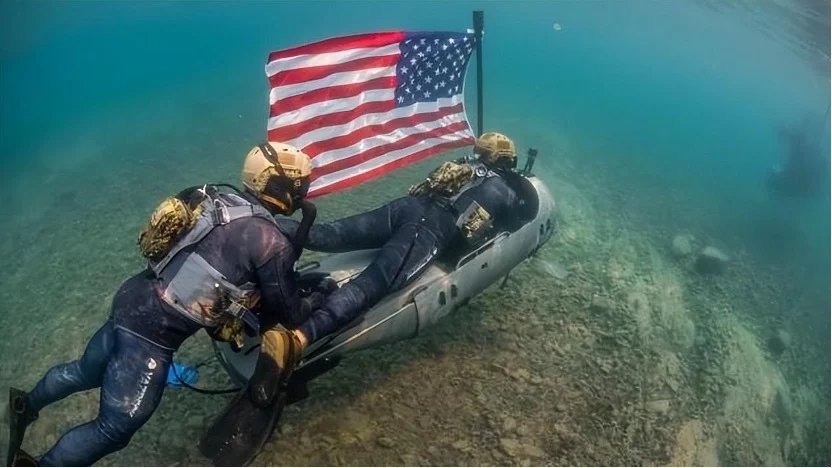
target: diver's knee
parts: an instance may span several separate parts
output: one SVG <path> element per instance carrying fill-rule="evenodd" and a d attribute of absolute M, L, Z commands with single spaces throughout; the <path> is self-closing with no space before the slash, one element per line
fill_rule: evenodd
<path fill-rule="evenodd" d="M 350 321 L 362 311 L 366 306 L 368 301 L 372 297 L 368 290 L 374 288 L 364 288 L 362 284 L 351 282 L 343 286 L 328 297 L 325 305 L 320 310 L 326 311 L 340 326 Z"/>
<path fill-rule="evenodd" d="M 115 450 L 120 450 L 126 447 L 129 443 L 133 436 L 146 421 L 145 419 L 137 421 L 125 416 L 113 417 L 109 417 L 105 415 L 99 415 L 95 422 L 97 432 L 102 436 L 102 438 L 107 440 Z"/>
<path fill-rule="evenodd" d="M 96 420 L 96 426 L 99 432 L 115 444 L 120 444 L 127 445 L 132 437 L 150 418 L 154 412 L 157 404 L 151 401 L 152 399 L 150 395 L 144 395 L 148 400 L 139 397 L 138 400 L 127 402 L 126 406 L 120 406 L 117 408 L 110 406 L 102 406 Z"/>
<path fill-rule="evenodd" d="M 82 363 L 78 360 L 67 363 L 56 365 L 46 374 L 51 383 L 63 387 L 68 386 L 74 388 L 91 388 L 90 382 L 93 381 L 92 376 L 89 372 L 85 372 L 85 368 L 80 364 Z"/>
<path fill-rule="evenodd" d="M 393 273 L 384 271 L 378 264 L 371 264 L 355 279 L 340 288 L 343 289 L 350 287 L 354 295 L 360 295 L 362 300 L 372 302 L 379 300 L 388 292 L 392 282 Z"/>

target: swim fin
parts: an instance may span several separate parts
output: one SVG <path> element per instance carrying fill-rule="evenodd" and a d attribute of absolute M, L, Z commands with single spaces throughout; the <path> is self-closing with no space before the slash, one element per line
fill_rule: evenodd
<path fill-rule="evenodd" d="M 214 422 L 200 441 L 199 448 L 201 453 L 212 460 L 215 466 L 245 466 L 252 462 L 272 434 L 287 400 L 287 386 L 295 365 L 299 360 L 301 347 L 292 333 L 286 330 L 268 330 L 261 338 L 261 351 L 253 374 L 246 386 L 240 390 L 224 411 Z"/>
<path fill-rule="evenodd" d="M 251 463 L 261 450 L 273 433 L 286 401 L 286 393 L 282 391 L 268 407 L 261 407 L 255 404 L 246 387 L 240 391 L 217 420 L 210 427 L 199 443 L 200 452 L 212 461 L 215 466 L 245 466 Z"/>
<path fill-rule="evenodd" d="M 20 448 L 24 438 L 25 431 L 28 425 L 37 419 L 38 413 L 32 409 L 28 402 L 26 392 L 12 387 L 9 388 L 9 406 L 8 410 L 9 424 L 9 440 L 7 458 L 7 466 L 15 466 L 13 464 L 21 452 Z"/>
<path fill-rule="evenodd" d="M 12 462 L 9 466 L 14 467 L 38 467 L 38 460 L 33 457 L 26 452 L 19 449 Z"/>

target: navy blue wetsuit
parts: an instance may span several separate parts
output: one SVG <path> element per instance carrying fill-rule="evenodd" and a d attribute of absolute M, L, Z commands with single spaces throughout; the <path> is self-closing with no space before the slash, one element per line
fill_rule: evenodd
<path fill-rule="evenodd" d="M 328 296 L 325 305 L 313 312 L 299 328 L 311 343 L 335 331 L 381 300 L 386 295 L 403 287 L 412 276 L 453 242 L 458 235 L 455 214 L 426 196 L 405 196 L 373 210 L 327 223 L 313 225 L 306 246 L 310 250 L 326 252 L 339 252 L 366 249 L 381 249 L 378 255 L 361 274 Z M 490 177 L 481 184 L 462 193 L 457 204 L 464 206 L 472 200 L 487 210 L 499 225 L 509 226 L 517 219 L 521 200 L 502 177 Z M 299 222 L 285 218 L 278 220 L 281 230 L 289 234 L 295 233 Z"/>
<path fill-rule="evenodd" d="M 95 419 L 70 430 L 38 461 L 45 466 L 88 466 L 108 454 L 124 448 L 136 432 L 151 416 L 161 400 L 174 352 L 190 336 L 200 329 L 200 325 L 171 308 L 158 298 L 165 285 L 148 269 L 125 281 L 113 299 L 111 313 L 107 321 L 91 338 L 82 357 L 78 360 L 52 367 L 28 395 L 29 404 L 37 411 L 74 393 L 101 387 L 99 415 Z M 261 321 L 299 325 L 312 310 L 322 304 L 323 296 L 318 293 L 302 298 L 296 286 L 293 268 L 295 256 L 291 241 L 267 220 L 251 217 L 236 220 L 216 228 L 197 244 L 176 255 L 184 255 L 194 250 L 235 285 L 249 281 L 257 285 L 262 296 L 257 311 Z"/>

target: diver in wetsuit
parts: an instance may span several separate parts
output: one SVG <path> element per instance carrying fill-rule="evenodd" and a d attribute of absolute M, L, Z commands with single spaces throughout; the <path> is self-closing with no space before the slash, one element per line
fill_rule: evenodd
<path fill-rule="evenodd" d="M 303 347 L 335 331 L 381 300 L 386 295 L 401 288 L 446 248 L 460 241 L 475 245 L 483 241 L 496 227 L 509 228 L 518 220 L 522 201 L 506 181 L 516 164 L 515 144 L 507 137 L 498 133 L 485 133 L 475 142 L 474 153 L 479 158 L 445 163 L 431 173 L 426 180 L 410 189 L 409 194 L 374 210 L 312 227 L 307 244 L 309 250 L 333 252 L 381 248 L 379 254 L 361 274 L 328 296 L 325 304 L 314 312 L 295 332 Z M 297 221 L 282 219 L 277 222 L 285 233 L 292 233 L 298 228 Z"/>
<path fill-rule="evenodd" d="M 90 340 L 81 359 L 52 367 L 28 394 L 12 388 L 10 399 L 11 443 L 9 465 L 39 463 L 19 449 L 26 426 L 37 418 L 39 410 L 76 392 L 101 387 L 99 414 L 96 419 L 69 430 L 39 461 L 40 465 L 88 466 L 108 454 L 123 449 L 156 409 L 163 395 L 174 353 L 186 339 L 204 327 L 214 339 L 241 343 L 243 333 L 262 332 L 275 324 L 299 325 L 314 308 L 322 305 L 323 295 L 319 292 L 301 298 L 295 279 L 294 265 L 316 211 L 305 199 L 312 164 L 305 154 L 287 145 L 273 142 L 259 145 L 248 153 L 241 173 L 245 192 L 226 186 L 193 187 L 165 200 L 157 207 L 139 238 L 139 247 L 148 261 L 148 268 L 124 282 L 113 299 L 110 316 Z M 289 239 L 277 228 L 273 215 L 290 214 L 301 207 L 304 217 L 298 236 Z M 293 339 L 288 331 L 271 329 L 263 333 L 264 350 L 268 343 L 291 352 Z M 271 363 L 272 379 L 278 379 L 285 362 Z M 268 398 L 269 389 L 259 389 L 250 398 Z M 270 356 L 281 361 L 291 356 Z"/>
<path fill-rule="evenodd" d="M 783 165 L 772 169 L 769 174 L 767 182 L 770 189 L 782 197 L 811 197 L 829 191 L 830 167 L 829 153 L 825 154 L 822 148 L 822 138 L 818 138 L 821 132 L 827 128 L 825 119 L 821 123 L 819 119 L 806 116 L 799 127 L 782 129 L 780 134 L 786 145 L 786 157 Z"/>

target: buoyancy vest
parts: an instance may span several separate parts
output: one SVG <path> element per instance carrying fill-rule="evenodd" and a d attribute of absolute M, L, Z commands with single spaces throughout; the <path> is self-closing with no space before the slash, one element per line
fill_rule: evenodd
<path fill-rule="evenodd" d="M 173 309 L 197 323 L 208 328 L 221 328 L 223 341 L 240 341 L 243 324 L 255 333 L 259 331 L 259 321 L 251 311 L 260 298 L 259 291 L 254 283 L 234 284 L 195 251 L 184 253 L 186 249 L 199 243 L 215 228 L 243 218 L 258 217 L 265 219 L 276 225 L 275 219 L 264 207 L 250 202 L 235 193 L 221 193 L 215 186 L 205 186 L 199 192 L 205 196 L 194 210 L 190 211 L 190 222 L 172 221 L 173 225 L 184 224 L 186 229 L 176 235 L 176 240 L 164 248 L 165 256 L 149 258 L 149 267 L 166 287 L 161 291 L 160 298 Z M 165 204 L 172 205 L 168 199 L 156 211 L 140 239 L 144 239 L 152 229 L 165 231 L 157 226 L 151 226 Z"/>
<path fill-rule="evenodd" d="M 470 244 L 476 244 L 482 241 L 490 232 L 493 220 L 492 214 L 474 200 L 470 198 L 460 199 L 464 193 L 482 184 L 488 179 L 500 176 L 483 164 L 474 160 L 461 159 L 463 160 L 445 162 L 438 168 L 431 172 L 425 181 L 412 187 L 409 193 L 414 196 L 427 195 L 452 212 L 456 217 L 456 225 L 463 238 Z"/>

